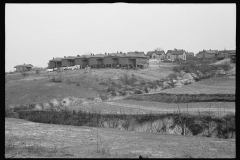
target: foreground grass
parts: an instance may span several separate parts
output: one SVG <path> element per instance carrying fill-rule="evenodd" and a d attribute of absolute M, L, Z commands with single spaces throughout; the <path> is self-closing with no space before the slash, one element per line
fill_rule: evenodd
<path fill-rule="evenodd" d="M 188 157 L 199 158 L 231 158 L 236 157 L 236 146 L 235 139 L 224 139 L 195 136 L 181 136 L 162 134 L 142 132 L 136 132 L 104 128 L 86 127 L 82 126 L 60 125 L 37 123 L 19 119 L 11 118 L 5 118 L 5 143 L 6 145 L 8 140 L 12 139 L 16 148 L 24 146 L 19 142 L 24 142 L 26 146 L 34 146 L 34 144 L 48 148 L 46 149 L 54 150 L 54 146 L 57 146 L 57 156 L 53 156 L 51 157 L 72 158 L 139 158 L 139 155 L 151 158 L 184 158 Z M 5 154 L 5 157 L 17 157 L 22 158 L 35 157 L 44 158 L 43 156 L 39 156 L 36 154 L 18 154 L 18 156 L 7 154 Z M 66 150 L 69 156 L 61 153 L 62 148 Z M 45 157 L 47 158 L 47 153 Z"/>
<path fill-rule="evenodd" d="M 158 120 L 173 119 L 173 123 L 170 127 L 174 127 L 177 125 L 181 126 L 185 126 L 190 129 L 191 133 L 194 135 L 199 135 L 203 133 L 207 136 L 211 136 L 213 132 L 209 130 L 213 130 L 209 125 L 213 123 L 216 125 L 213 129 L 216 134 L 215 136 L 219 138 L 233 138 L 235 135 L 235 115 L 233 114 L 226 115 L 222 117 L 218 117 L 210 116 L 181 114 L 182 113 L 174 114 L 171 113 L 163 114 L 127 115 L 123 114 L 105 114 L 85 112 L 81 111 L 81 110 L 77 112 L 73 111 L 73 112 L 66 110 L 60 111 L 38 111 L 22 110 L 18 110 L 16 114 L 12 114 L 8 113 L 4 116 L 11 117 L 18 117 L 18 118 L 41 123 L 59 124 L 66 125 L 82 126 L 97 127 L 105 127 L 105 122 L 109 122 L 108 127 L 115 128 L 119 128 L 119 122 L 122 121 L 121 128 L 125 130 L 129 130 L 130 128 L 135 127 L 130 123 L 134 121 L 141 125 L 145 123 L 152 123 Z M 164 130 L 164 126 L 159 126 L 156 130 L 156 132 L 162 133 L 166 132 L 166 127 Z M 181 134 L 185 136 L 184 129 L 182 128 Z M 204 132 L 207 130 L 207 133 Z"/>

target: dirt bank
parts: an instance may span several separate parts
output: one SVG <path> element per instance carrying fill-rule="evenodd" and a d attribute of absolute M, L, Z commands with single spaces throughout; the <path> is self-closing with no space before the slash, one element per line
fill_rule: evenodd
<path fill-rule="evenodd" d="M 169 103 L 181 103 L 200 102 L 234 102 L 235 100 L 235 94 L 175 94 L 159 93 L 156 93 L 152 94 L 147 94 L 135 95 L 131 95 L 125 98 L 126 100 L 129 99 L 134 100 L 149 101 L 153 101 Z"/>

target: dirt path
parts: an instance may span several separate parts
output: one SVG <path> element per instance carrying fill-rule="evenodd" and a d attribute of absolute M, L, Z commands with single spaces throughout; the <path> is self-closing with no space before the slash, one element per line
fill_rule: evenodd
<path fill-rule="evenodd" d="M 224 139 L 190 136 L 164 135 L 149 133 L 140 133 L 129 131 L 124 131 L 102 128 L 97 128 L 59 125 L 34 123 L 23 120 L 9 118 L 5 118 L 5 147 L 10 143 L 15 143 L 15 148 L 20 148 L 29 145 L 36 145 L 41 146 L 47 149 L 55 146 L 59 152 L 56 152 L 55 155 L 51 155 L 51 157 L 60 157 L 89 158 L 100 158 L 104 157 L 121 158 L 138 158 L 141 153 L 141 155 L 155 158 L 185 158 L 189 157 L 200 158 L 234 158 L 236 153 L 235 139 Z M 8 150 L 7 153 L 5 148 L 5 157 L 49 157 L 50 155 L 42 152 L 38 153 L 20 152 L 16 153 L 15 150 Z M 97 145 L 99 151 L 97 154 Z"/>

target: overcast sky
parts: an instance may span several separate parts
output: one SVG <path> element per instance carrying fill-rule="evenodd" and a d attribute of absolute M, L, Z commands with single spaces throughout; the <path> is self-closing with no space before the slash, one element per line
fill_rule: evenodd
<path fill-rule="evenodd" d="M 195 54 L 204 49 L 215 49 L 219 50 L 236 48 L 236 4 L 130 4 L 124 3 L 102 4 L 56 4 L 5 4 L 5 58 L 6 71 L 13 70 L 15 65 L 26 63 L 34 66 L 43 67 L 47 67 L 48 61 L 54 57 L 72 56 L 81 55 L 91 52 L 95 54 L 108 52 L 107 53 L 120 51 L 124 52 L 135 51 L 151 51 L 158 47 L 162 48 L 165 52 L 175 48 L 194 52 Z"/>

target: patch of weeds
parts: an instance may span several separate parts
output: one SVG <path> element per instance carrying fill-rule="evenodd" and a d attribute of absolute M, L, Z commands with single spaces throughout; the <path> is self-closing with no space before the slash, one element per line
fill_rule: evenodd
<path fill-rule="evenodd" d="M 62 83 L 62 78 L 58 77 L 54 77 L 56 76 L 50 78 L 50 82 L 58 83 Z"/>
<path fill-rule="evenodd" d="M 142 94 L 142 91 L 140 90 L 136 90 L 135 89 L 134 94 Z"/>
<path fill-rule="evenodd" d="M 114 86 L 110 85 L 112 86 L 110 86 L 107 88 L 107 92 L 114 92 L 116 90 Z"/>
<path fill-rule="evenodd" d="M 27 77 L 25 76 L 29 76 L 29 73 L 28 73 L 24 71 L 20 73 L 23 75 L 21 76 Z"/>

